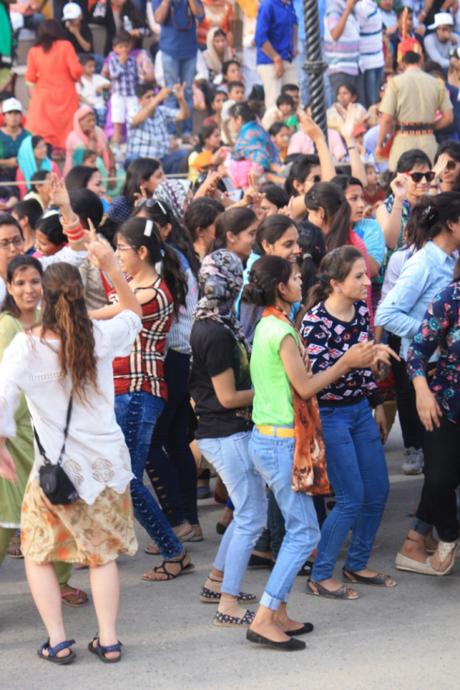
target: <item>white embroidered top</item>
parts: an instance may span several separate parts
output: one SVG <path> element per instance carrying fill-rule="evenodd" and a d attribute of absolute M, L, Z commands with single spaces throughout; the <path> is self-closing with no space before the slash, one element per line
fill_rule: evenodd
<path fill-rule="evenodd" d="M 98 390 L 89 391 L 87 403 L 74 398 L 71 418 L 62 466 L 77 489 L 80 497 L 88 504 L 92 504 L 100 493 L 108 486 L 121 494 L 133 477 L 129 453 L 121 430 L 116 421 L 114 409 L 114 390 L 112 361 L 115 357 L 129 355 L 136 337 L 142 326 L 140 318 L 133 311 L 125 310 L 111 320 L 93 322 L 98 375 Z M 52 463 L 57 463 L 62 445 L 65 422 L 71 390 L 71 379 L 62 375 L 57 356 L 58 341 L 42 341 L 39 337 L 20 332 L 13 340 L 5 352 L 0 367 L 0 437 L 7 438 L 14 437 L 16 433 L 14 415 L 21 391 L 25 394 L 32 420 L 46 454 Z M 38 469 L 44 463 L 35 443 L 35 460 L 31 475 L 38 480 Z"/>

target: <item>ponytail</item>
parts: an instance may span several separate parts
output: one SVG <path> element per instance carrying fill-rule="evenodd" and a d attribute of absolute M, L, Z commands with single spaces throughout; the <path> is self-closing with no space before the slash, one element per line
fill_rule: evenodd
<path fill-rule="evenodd" d="M 330 251 L 349 243 L 350 239 L 351 219 L 351 209 L 345 197 L 344 192 L 339 185 L 328 182 L 321 182 L 314 185 L 305 195 L 304 199 L 307 210 L 317 211 L 321 207 L 324 212 L 328 230 L 325 234 L 325 240 L 326 250 Z"/>
<path fill-rule="evenodd" d="M 448 231 L 448 222 L 457 222 L 460 217 L 460 192 L 447 192 L 432 196 L 425 196 L 413 207 L 406 231 L 406 245 L 415 245 L 416 249 L 420 249 L 428 241 L 433 239 L 443 231 Z"/>
<path fill-rule="evenodd" d="M 44 305 L 42 323 L 42 337 L 47 330 L 56 332 L 60 339 L 60 345 L 58 353 L 59 362 L 63 375 L 70 375 L 72 383 L 72 393 L 81 400 L 87 400 L 87 389 L 89 385 L 97 390 L 97 369 L 95 351 L 95 343 L 92 324 L 87 311 L 84 299 L 84 289 L 80 274 L 77 268 L 67 263 L 59 262 L 51 265 L 43 275 Z"/>
<path fill-rule="evenodd" d="M 250 273 L 249 280 L 243 290 L 242 300 L 249 303 L 264 307 L 274 306 L 278 295 L 277 287 L 279 283 L 287 284 L 291 275 L 294 265 L 285 259 L 272 255 L 265 255 L 254 263 Z"/>
<path fill-rule="evenodd" d="M 354 263 L 359 259 L 363 259 L 361 252 L 351 245 L 344 245 L 328 253 L 321 261 L 318 277 L 318 281 L 311 289 L 308 296 L 307 309 L 310 309 L 319 303 L 324 301 L 331 295 L 333 290 L 331 281 L 335 280 L 340 283 L 346 279 L 350 272 Z"/>
<path fill-rule="evenodd" d="M 143 246 L 148 250 L 148 262 L 153 266 L 162 261 L 162 270 L 161 274 L 164 279 L 173 298 L 174 304 L 174 313 L 177 315 L 181 306 L 185 305 L 185 300 L 187 292 L 187 281 L 176 252 L 162 241 L 157 227 L 153 220 L 138 217 L 134 217 L 127 220 L 121 227 L 119 232 L 131 247 L 137 251 Z"/>

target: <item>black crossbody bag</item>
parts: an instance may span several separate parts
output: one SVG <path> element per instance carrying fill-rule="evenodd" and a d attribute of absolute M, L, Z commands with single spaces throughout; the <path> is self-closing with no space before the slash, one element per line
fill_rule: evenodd
<path fill-rule="evenodd" d="M 78 492 L 66 473 L 62 466 L 62 462 L 65 449 L 72 410 L 72 396 L 69 401 L 64 432 L 64 439 L 59 458 L 57 464 L 52 464 L 48 457 L 42 445 L 35 427 L 34 428 L 34 433 L 39 451 L 44 461 L 44 465 L 39 468 L 39 483 L 41 488 L 50 502 L 54 505 L 64 505 L 71 504 L 79 499 Z"/>

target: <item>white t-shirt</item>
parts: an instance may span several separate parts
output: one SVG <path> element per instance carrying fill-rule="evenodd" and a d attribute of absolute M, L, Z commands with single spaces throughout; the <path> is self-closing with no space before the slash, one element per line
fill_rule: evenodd
<path fill-rule="evenodd" d="M 104 100 L 102 92 L 96 92 L 97 88 L 104 86 L 110 86 L 110 81 L 99 74 L 94 74 L 92 78 L 82 75 L 80 82 L 77 82 L 76 87 L 77 92 L 80 98 L 80 101 L 94 108 L 102 109 L 104 106 Z"/>
<path fill-rule="evenodd" d="M 125 442 L 123 433 L 116 421 L 114 406 L 114 387 L 112 361 L 116 356 L 129 356 L 136 337 L 142 326 L 141 320 L 133 311 L 125 310 L 111 320 L 93 322 L 97 368 L 97 390 L 90 390 L 87 403 L 74 397 L 71 418 L 62 466 L 77 489 L 80 497 L 88 504 L 93 504 L 98 495 L 108 486 L 121 494 L 133 477 L 129 452 Z M 63 378 L 57 355 L 58 341 L 43 342 L 39 337 L 19 332 L 5 351 L 0 367 L 0 437 L 10 438 L 16 435 L 14 415 L 21 392 L 25 394 L 32 420 L 46 454 L 52 463 L 57 463 L 62 445 L 66 414 L 71 393 L 71 381 L 69 376 Z M 32 476 L 37 479 L 39 467 L 44 463 L 36 445 Z"/>

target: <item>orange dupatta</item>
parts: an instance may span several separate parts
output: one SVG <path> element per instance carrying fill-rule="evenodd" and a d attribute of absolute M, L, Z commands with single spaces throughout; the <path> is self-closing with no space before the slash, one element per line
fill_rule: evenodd
<path fill-rule="evenodd" d="M 294 425 L 295 443 L 291 487 L 293 491 L 305 493 L 312 495 L 323 495 L 331 492 L 326 469 L 326 456 L 319 409 L 316 396 L 304 401 L 291 385 L 294 414 Z M 292 325 L 289 319 L 281 312 L 272 306 L 264 309 L 262 317 L 273 316 Z M 299 350 L 307 370 L 311 370 L 307 353 L 303 347 L 299 346 Z"/>

